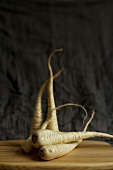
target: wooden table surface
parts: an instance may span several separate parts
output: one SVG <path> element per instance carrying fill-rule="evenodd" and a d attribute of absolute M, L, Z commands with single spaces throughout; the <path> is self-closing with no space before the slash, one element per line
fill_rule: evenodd
<path fill-rule="evenodd" d="M 26 154 L 21 150 L 20 145 L 21 145 L 23 141 L 18 140 L 18 141 L 13 140 L 11 141 L 0 141 L 0 170 L 27 170 L 39 170 L 37 169 L 44 170 L 58 170 L 85 170 L 109 170 L 113 169 L 113 147 L 107 143 L 103 142 L 95 141 L 84 141 L 74 150 L 68 154 L 60 158 L 49 161 L 45 161 L 40 159 L 38 155 L 38 151 L 34 151 L 33 150 L 31 154 Z"/>

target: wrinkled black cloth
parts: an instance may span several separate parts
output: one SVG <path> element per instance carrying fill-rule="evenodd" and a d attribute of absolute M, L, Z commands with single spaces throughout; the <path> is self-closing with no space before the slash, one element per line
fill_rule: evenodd
<path fill-rule="evenodd" d="M 88 117 L 83 125 L 83 120 L 85 116 L 84 111 L 80 108 L 71 106 L 60 109 L 57 113 L 60 131 L 79 131 L 83 130 L 85 124 L 90 117 L 93 109 L 95 112 L 95 116 L 88 128 L 91 131 L 98 131 L 113 134 L 113 1 L 95 0 L 70 0 L 60 0 L 56 1 L 44 0 L 4 0 L 0 2 L 0 140 L 17 139 L 24 139 L 28 137 L 30 127 L 34 109 L 37 93 L 43 82 L 49 78 L 49 74 L 47 62 L 49 54 L 55 49 L 63 48 L 63 52 L 56 53 L 51 62 L 54 74 L 63 67 L 64 69 L 60 76 L 54 80 L 54 93 L 56 106 L 66 103 L 77 103 L 82 105 L 88 110 Z M 43 118 L 45 119 L 47 115 L 47 92 L 45 91 L 42 99 L 43 111 Z M 108 139 L 101 139 L 104 140 L 112 141 Z"/>

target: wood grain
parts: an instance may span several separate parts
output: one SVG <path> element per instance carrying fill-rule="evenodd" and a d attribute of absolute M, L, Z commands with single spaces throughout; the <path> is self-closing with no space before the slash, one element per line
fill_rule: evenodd
<path fill-rule="evenodd" d="M 0 141 L 0 170 L 27 170 L 39 170 L 37 169 L 44 170 L 52 170 L 50 169 L 57 170 L 84 170 L 109 170 L 113 169 L 113 147 L 107 143 L 103 142 L 95 141 L 83 141 L 75 150 L 64 156 L 60 158 L 49 161 L 44 161 L 39 158 L 38 154 L 38 150 L 34 150 L 31 154 L 26 154 L 21 150 L 20 145 L 21 145 L 23 141 L 18 140 L 18 141 L 11 140 L 13 141 Z"/>

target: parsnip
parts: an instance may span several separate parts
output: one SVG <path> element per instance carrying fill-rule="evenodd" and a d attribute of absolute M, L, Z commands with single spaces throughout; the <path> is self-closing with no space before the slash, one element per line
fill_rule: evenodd
<path fill-rule="evenodd" d="M 31 136 L 30 136 L 22 143 L 21 148 L 25 153 L 29 153 L 32 149 L 33 145 L 32 147 Z"/>
<path fill-rule="evenodd" d="M 64 144 L 60 143 L 62 144 L 50 145 L 46 145 L 41 147 L 39 151 L 39 155 L 42 159 L 46 160 L 50 160 L 53 159 L 58 158 L 65 155 L 71 151 L 77 146 L 79 146 L 77 145 L 83 141 L 81 140 L 80 140 L 76 142 L 66 143 L 68 144 Z M 88 126 L 93 118 L 94 116 L 94 112 L 93 110 L 91 117 L 85 126 L 84 130 L 82 131 L 86 131 L 88 127 Z"/>
<path fill-rule="evenodd" d="M 90 138 L 95 137 L 112 138 L 113 140 L 113 135 L 108 134 L 99 132 L 93 132 L 95 131 L 89 132 L 91 131 L 81 132 L 67 132 L 53 131 L 48 129 L 44 130 L 41 129 L 39 130 L 32 135 L 32 143 L 35 148 L 40 148 L 42 146 L 47 145 L 58 144 L 63 143 L 67 143 L 81 140 Z"/>
<path fill-rule="evenodd" d="M 54 94 L 53 91 L 53 73 L 50 62 L 51 62 L 51 60 L 53 56 L 56 52 L 60 52 L 63 50 L 61 49 L 57 49 L 53 51 L 50 55 L 48 59 L 48 66 L 50 74 L 50 78 L 48 84 L 48 117 L 50 117 L 51 110 L 54 108 L 55 108 Z M 56 113 L 56 110 L 54 110 L 52 115 L 51 120 L 48 125 L 47 128 L 48 129 L 54 130 L 57 131 L 59 130 L 58 125 Z"/>
<path fill-rule="evenodd" d="M 29 138 L 26 140 L 25 141 L 21 146 L 22 149 L 27 153 L 29 153 L 31 151 L 32 147 L 31 138 L 31 134 L 36 130 L 40 129 L 41 126 L 43 122 L 42 113 L 42 106 L 41 102 L 42 98 L 42 95 L 49 81 L 50 80 L 46 80 L 42 85 L 38 93 L 36 101 L 34 113 L 31 126 Z M 53 77 L 53 79 L 60 75 L 63 69 L 62 69 L 56 73 Z"/>

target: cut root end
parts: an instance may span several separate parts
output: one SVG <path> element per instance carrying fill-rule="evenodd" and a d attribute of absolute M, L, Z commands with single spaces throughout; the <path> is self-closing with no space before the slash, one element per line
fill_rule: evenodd
<path fill-rule="evenodd" d="M 43 150 L 41 150 L 40 149 L 39 154 L 42 159 L 44 156 L 45 155 Z"/>
<path fill-rule="evenodd" d="M 38 136 L 34 135 L 32 137 L 32 142 L 35 144 L 37 141 L 37 137 Z"/>

